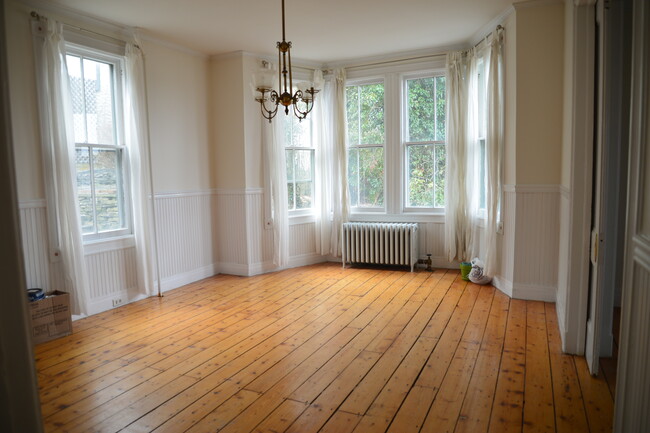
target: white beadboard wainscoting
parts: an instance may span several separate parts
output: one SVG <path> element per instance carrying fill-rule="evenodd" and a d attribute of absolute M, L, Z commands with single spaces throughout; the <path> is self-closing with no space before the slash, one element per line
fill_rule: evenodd
<path fill-rule="evenodd" d="M 164 291 L 220 273 L 248 276 L 276 270 L 273 260 L 273 229 L 266 223 L 268 219 L 263 189 L 258 188 L 155 194 L 155 206 L 157 221 L 158 261 L 160 268 L 161 286 Z M 501 274 L 493 280 L 497 287 L 514 298 L 555 301 L 559 270 L 561 282 L 566 272 L 566 247 L 560 248 L 560 240 L 568 236 L 560 234 L 561 197 L 560 188 L 554 185 L 509 186 L 504 189 L 504 230 L 500 246 Z M 135 268 L 135 249 L 131 239 L 86 245 L 86 264 L 88 272 L 89 309 L 92 314 L 112 308 L 115 299 L 125 303 L 142 298 L 137 289 L 137 272 Z M 58 263 L 49 259 L 46 208 L 44 200 L 20 202 L 21 230 L 25 260 L 25 270 L 28 287 L 39 287 L 49 290 L 66 288 Z M 290 259 L 287 268 L 337 259 L 320 254 L 320 229 L 318 223 L 308 218 L 298 218 L 291 222 L 289 232 Z M 456 268 L 457 264 L 447 262 L 444 245 L 444 218 L 419 216 L 419 256 L 424 259 L 429 252 L 435 268 Z"/>
<path fill-rule="evenodd" d="M 217 260 L 218 256 L 215 225 L 216 217 L 216 210 L 213 191 L 206 191 L 156 194 L 155 206 L 157 221 L 158 259 L 160 268 L 161 286 L 163 291 L 169 290 L 200 279 L 215 275 L 218 271 Z"/>
<path fill-rule="evenodd" d="M 215 233 L 215 203 L 213 191 L 156 194 L 155 205 L 158 228 L 158 253 L 162 289 L 166 291 L 215 274 L 218 270 Z M 85 245 L 85 254 L 88 283 L 88 313 L 93 314 L 113 308 L 115 300 L 121 305 L 144 297 L 138 291 L 135 252 L 132 238 L 126 238 Z M 39 287 L 48 291 L 57 289 L 66 290 L 59 263 L 49 259 L 46 206 L 44 199 L 20 203 L 20 217 L 27 287 Z"/>
<path fill-rule="evenodd" d="M 273 262 L 273 230 L 272 223 L 266 224 L 269 211 L 264 199 L 264 190 L 260 188 L 248 188 L 244 189 L 216 189 L 217 240 L 219 256 L 219 272 L 238 275 L 249 276 L 271 271 L 278 269 Z M 287 267 L 302 266 L 327 261 L 327 257 L 320 255 L 317 245 L 317 230 L 315 221 L 295 224 L 290 222 L 289 231 L 289 262 Z"/>
<path fill-rule="evenodd" d="M 558 185 L 505 185 L 504 190 L 504 233 L 502 241 L 501 258 L 502 275 L 496 278 L 495 283 L 502 291 L 514 298 L 555 302 L 558 282 L 558 263 L 560 220 L 560 189 Z"/>

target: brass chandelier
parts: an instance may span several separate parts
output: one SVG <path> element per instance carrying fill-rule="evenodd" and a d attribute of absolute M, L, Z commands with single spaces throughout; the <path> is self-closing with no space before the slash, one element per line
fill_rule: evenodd
<path fill-rule="evenodd" d="M 285 115 L 289 115 L 289 107 L 292 107 L 294 113 L 299 120 L 305 119 L 307 115 L 313 108 L 315 94 L 319 91 L 310 83 L 301 86 L 294 93 L 293 90 L 290 49 L 292 45 L 290 41 L 287 42 L 285 36 L 285 23 L 284 0 L 282 0 L 282 42 L 277 42 L 278 54 L 278 64 L 281 68 L 278 74 L 278 91 L 272 88 L 272 71 L 267 68 L 262 69 L 256 79 L 256 90 L 258 93 L 255 100 L 260 103 L 262 116 L 270 122 L 277 113 L 280 105 L 284 106 Z M 270 100 L 271 109 L 267 109 L 266 102 Z M 264 62 L 265 67 L 268 64 Z"/>

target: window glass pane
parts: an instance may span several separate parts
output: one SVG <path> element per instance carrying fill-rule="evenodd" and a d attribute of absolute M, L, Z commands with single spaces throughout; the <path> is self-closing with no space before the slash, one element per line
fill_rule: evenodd
<path fill-rule="evenodd" d="M 436 91 L 435 87 L 436 81 L 432 76 L 427 78 L 423 78 L 407 80 L 407 96 L 408 118 L 408 134 L 407 141 L 411 142 L 432 141 L 436 141 L 436 104 L 435 95 Z"/>
<path fill-rule="evenodd" d="M 485 159 L 485 139 L 483 138 L 478 141 L 479 149 L 479 158 L 478 162 L 479 166 L 479 204 L 478 202 L 479 209 L 485 209 L 485 205 L 486 203 L 485 199 L 487 184 L 486 182 L 487 180 L 485 169 L 486 160 Z"/>
<path fill-rule="evenodd" d="M 440 76 L 435 78 L 436 86 L 435 85 L 436 97 L 436 141 L 445 141 L 446 137 L 446 85 L 445 76 Z"/>
<path fill-rule="evenodd" d="M 415 207 L 432 207 L 434 203 L 434 145 L 410 145 L 408 149 L 408 206 Z"/>
<path fill-rule="evenodd" d="M 88 147 L 83 148 L 76 148 L 75 157 L 77 184 L 77 194 L 80 208 L 81 224 L 82 233 L 94 233 L 94 220 L 91 179 L 91 170 L 89 152 Z"/>
<path fill-rule="evenodd" d="M 97 219 L 97 231 L 103 231 L 120 229 L 124 227 L 123 220 L 121 181 L 119 170 L 120 165 L 118 161 L 119 156 L 117 150 L 93 149 L 92 155 L 93 159 L 93 173 L 95 192 L 95 204 Z"/>
<path fill-rule="evenodd" d="M 306 181 L 304 182 L 296 182 L 295 189 L 296 187 L 296 194 L 295 199 L 296 209 L 308 209 L 313 207 L 313 183 L 310 181 Z"/>
<path fill-rule="evenodd" d="M 288 208 L 289 210 L 293 210 L 295 209 L 294 204 L 295 206 L 295 193 L 293 180 L 287 183 L 288 187 Z"/>
<path fill-rule="evenodd" d="M 346 89 L 346 108 L 347 122 L 348 140 L 351 145 L 359 144 L 359 86 L 348 86 Z"/>
<path fill-rule="evenodd" d="M 349 195 L 350 205 L 354 207 L 358 206 L 358 202 L 359 190 L 358 186 L 359 184 L 359 148 L 350 148 L 348 152 L 348 189 Z"/>
<path fill-rule="evenodd" d="M 434 198 L 434 207 L 441 208 L 445 207 L 445 190 L 446 168 L 446 149 L 445 145 L 435 145 L 435 152 L 434 159 L 435 157 Z"/>
<path fill-rule="evenodd" d="M 361 86 L 359 98 L 360 100 L 360 129 L 361 131 L 360 144 L 384 144 L 384 85 L 380 83 L 369 85 Z"/>
<path fill-rule="evenodd" d="M 348 179 L 351 205 L 361 207 L 383 207 L 384 203 L 384 151 L 383 147 L 371 147 L 367 148 L 353 148 L 349 150 Z"/>
<path fill-rule="evenodd" d="M 384 87 L 383 83 L 374 84 L 357 86 L 348 86 L 346 89 L 346 112 L 348 124 L 348 140 L 350 145 L 367 144 L 384 144 Z"/>
<path fill-rule="evenodd" d="M 294 167 L 295 151 L 291 149 L 287 149 L 285 150 L 286 162 L 286 171 L 287 181 L 291 183 L 294 179 Z"/>
<path fill-rule="evenodd" d="M 295 150 L 294 153 L 294 175 L 296 181 L 303 181 L 312 179 L 312 158 L 313 152 L 310 150 Z"/>
<path fill-rule="evenodd" d="M 97 144 L 115 144 L 114 135 L 115 132 L 113 114 L 112 66 L 109 64 L 87 59 L 83 59 L 84 93 L 84 97 L 86 116 L 87 136 L 87 142 Z"/>
<path fill-rule="evenodd" d="M 87 142 L 85 128 L 84 103 L 84 97 L 83 80 L 81 68 L 81 59 L 76 56 L 66 55 L 66 61 L 69 77 L 70 89 L 71 93 L 74 128 L 75 142 L 79 143 L 83 143 Z"/>

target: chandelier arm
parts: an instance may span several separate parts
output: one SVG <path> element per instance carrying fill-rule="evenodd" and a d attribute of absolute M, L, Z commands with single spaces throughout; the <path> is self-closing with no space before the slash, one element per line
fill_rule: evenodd
<path fill-rule="evenodd" d="M 278 110 L 278 102 L 277 93 L 274 89 L 270 93 L 270 98 L 271 102 L 275 104 L 275 108 L 271 110 L 268 109 L 265 104 L 265 98 L 258 99 L 258 103 L 260 101 L 261 111 L 264 118 L 270 121 L 276 114 Z M 264 97 L 265 92 L 262 92 Z"/>

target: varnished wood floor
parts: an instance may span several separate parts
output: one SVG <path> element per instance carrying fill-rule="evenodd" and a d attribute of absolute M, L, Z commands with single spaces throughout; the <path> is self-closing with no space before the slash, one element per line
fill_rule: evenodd
<path fill-rule="evenodd" d="M 408 272 L 400 270 L 342 269 L 336 264 L 323 264 L 249 278 L 219 275 L 167 293 L 163 299 L 151 298 L 75 322 L 72 336 L 39 345 L 36 350 L 43 418 L 47 431 L 140 432 L 367 432 L 588 432 L 611 431 L 613 400 L 605 379 L 589 376 L 584 358 L 561 354 L 554 304 L 509 299 L 495 288 L 464 283 L 456 271 Z"/>

